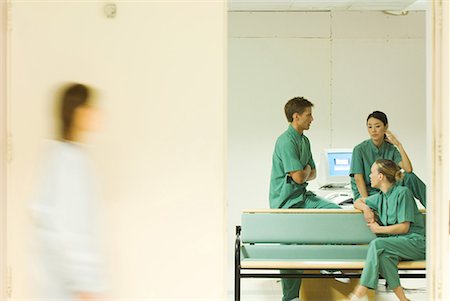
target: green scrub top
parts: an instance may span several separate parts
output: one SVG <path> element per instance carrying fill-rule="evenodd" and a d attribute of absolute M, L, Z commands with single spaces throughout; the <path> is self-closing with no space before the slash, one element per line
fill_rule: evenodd
<path fill-rule="evenodd" d="M 354 147 L 352 157 L 350 170 L 351 184 L 353 194 L 355 200 L 359 198 L 360 194 L 357 188 L 354 178 L 355 174 L 363 174 L 367 190 L 370 196 L 371 195 L 378 192 L 379 190 L 371 187 L 369 175 L 371 171 L 371 167 L 376 160 L 381 159 L 388 159 L 393 161 L 398 164 L 400 163 L 402 159 L 400 153 L 394 145 L 385 141 L 382 144 L 379 148 L 373 143 L 371 139 L 368 139 Z"/>
<path fill-rule="evenodd" d="M 290 172 L 302 170 L 309 164 L 312 170 L 316 168 L 311 151 L 309 139 L 305 135 L 298 133 L 290 124 L 288 129 L 278 138 L 276 142 L 272 160 L 272 166 L 269 197 L 270 203 L 270 208 L 289 208 L 304 199 L 306 191 L 307 183 L 298 184 L 288 176 Z"/>
<path fill-rule="evenodd" d="M 386 226 L 397 224 L 404 222 L 410 222 L 410 227 L 408 233 L 399 235 L 397 236 L 407 236 L 420 235 L 421 237 L 425 237 L 424 219 L 422 214 L 418 209 L 416 203 L 412 194 L 407 187 L 397 185 L 393 185 L 386 193 L 381 192 L 367 197 L 365 202 L 371 209 L 375 211 L 379 218 L 379 225 Z"/>

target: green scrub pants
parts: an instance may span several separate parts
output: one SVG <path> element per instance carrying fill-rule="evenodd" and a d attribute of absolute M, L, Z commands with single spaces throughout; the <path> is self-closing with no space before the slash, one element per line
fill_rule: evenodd
<path fill-rule="evenodd" d="M 371 289 L 376 289 L 378 284 L 379 274 L 385 278 L 390 288 L 394 289 L 401 285 L 398 273 L 397 265 L 401 259 L 410 260 L 421 260 L 425 259 L 425 239 L 419 235 L 412 235 L 407 237 L 396 236 L 377 238 L 370 242 L 364 268 L 360 280 L 360 284 Z"/>
<path fill-rule="evenodd" d="M 301 209 L 342 209 L 337 205 L 319 197 L 309 192 L 308 191 L 304 201 L 301 201 L 290 208 Z M 299 298 L 299 292 L 301 284 L 301 279 L 287 278 L 282 278 L 281 280 L 283 295 L 282 301 L 289 301 L 295 298 Z M 288 273 L 301 274 L 301 271 L 281 270 L 282 273 Z"/>
<path fill-rule="evenodd" d="M 404 177 L 401 183 L 401 185 L 409 188 L 415 198 L 419 200 L 424 207 L 426 207 L 426 185 L 413 173 L 408 173 L 404 172 Z"/>

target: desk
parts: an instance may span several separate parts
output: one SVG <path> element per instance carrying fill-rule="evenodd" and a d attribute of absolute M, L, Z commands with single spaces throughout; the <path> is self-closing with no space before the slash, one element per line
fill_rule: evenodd
<path fill-rule="evenodd" d="M 353 209 L 353 204 L 351 203 L 347 203 L 343 204 L 341 203 L 351 198 L 353 198 L 352 190 L 346 187 L 341 187 L 343 188 L 321 188 L 313 192 L 318 196 L 328 200 L 338 205 L 344 209 Z"/>

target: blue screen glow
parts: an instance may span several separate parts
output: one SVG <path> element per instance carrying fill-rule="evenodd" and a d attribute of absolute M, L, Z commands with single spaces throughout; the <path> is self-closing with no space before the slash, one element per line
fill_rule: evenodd
<path fill-rule="evenodd" d="M 351 162 L 352 152 L 328 152 L 327 157 L 328 157 L 329 169 L 329 175 L 330 177 L 337 176 L 349 176 Z"/>

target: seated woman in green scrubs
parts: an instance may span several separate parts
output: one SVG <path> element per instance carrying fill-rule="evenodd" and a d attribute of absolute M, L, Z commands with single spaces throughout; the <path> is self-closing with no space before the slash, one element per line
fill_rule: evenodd
<path fill-rule="evenodd" d="M 425 208 L 426 206 L 426 185 L 414 174 L 411 162 L 403 146 L 397 138 L 388 129 L 388 120 L 386 114 L 379 111 L 375 111 L 367 116 L 367 127 L 370 139 L 366 140 L 354 147 L 350 171 L 351 183 L 352 192 L 355 200 L 361 197 L 365 197 L 379 192 L 378 189 L 370 186 L 369 175 L 372 164 L 378 159 L 388 159 L 393 161 L 399 165 L 404 171 L 404 179 L 398 184 L 408 187 L 411 191 L 414 197 L 418 199 Z"/>
<path fill-rule="evenodd" d="M 372 166 L 370 176 L 371 186 L 381 191 L 366 198 L 360 198 L 355 202 L 354 207 L 363 211 L 370 230 L 377 235 L 384 235 L 375 239 L 370 243 L 363 271 L 358 285 L 349 297 L 351 301 L 368 300 L 367 293 L 369 289 L 377 289 L 379 273 L 386 279 L 387 283 L 400 301 L 408 301 L 400 284 L 397 265 L 400 260 L 425 260 L 425 239 L 424 220 L 409 189 L 396 184 L 403 176 L 398 165 L 391 160 L 379 159 Z"/>

